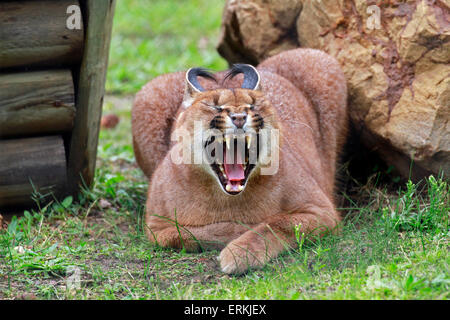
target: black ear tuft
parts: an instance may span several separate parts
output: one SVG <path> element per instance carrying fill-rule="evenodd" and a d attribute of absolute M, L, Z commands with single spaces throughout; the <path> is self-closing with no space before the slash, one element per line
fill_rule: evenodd
<path fill-rule="evenodd" d="M 193 87 L 198 91 L 202 92 L 206 90 L 199 84 L 197 77 L 201 77 L 206 78 L 214 81 L 217 82 L 217 80 L 214 75 L 204 68 L 192 68 L 187 71 L 186 75 L 186 79 L 190 84 Z"/>
<path fill-rule="evenodd" d="M 237 75 L 241 73 L 244 74 L 244 80 L 242 84 L 241 88 L 254 90 L 258 90 L 259 88 L 260 76 L 256 69 L 252 66 L 248 64 L 234 64 L 230 70 L 229 70 L 225 76 L 224 81 L 234 78 Z"/>

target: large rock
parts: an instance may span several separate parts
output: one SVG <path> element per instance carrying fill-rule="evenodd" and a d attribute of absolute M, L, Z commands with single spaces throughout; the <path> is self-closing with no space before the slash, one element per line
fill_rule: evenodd
<path fill-rule="evenodd" d="M 270 0 L 266 1 L 228 1 L 225 9 L 220 48 L 229 48 L 218 51 L 230 62 L 243 61 L 257 63 L 269 56 L 298 45 L 321 49 L 338 58 L 348 79 L 350 116 L 365 145 L 376 150 L 387 163 L 396 167 L 404 177 L 408 177 L 411 173 L 414 179 L 419 179 L 431 173 L 437 174 L 441 171 L 450 178 L 450 19 L 449 0 L 419 1 L 322 0 L 284 1 Z M 296 42 L 291 36 L 296 35 Z"/>
<path fill-rule="evenodd" d="M 293 0 L 228 0 L 223 15 L 223 21 L 218 49 L 219 53 L 223 56 L 231 63 L 239 62 L 256 63 L 282 51 L 298 47 L 297 38 L 295 27 L 302 5 L 301 1 Z"/>

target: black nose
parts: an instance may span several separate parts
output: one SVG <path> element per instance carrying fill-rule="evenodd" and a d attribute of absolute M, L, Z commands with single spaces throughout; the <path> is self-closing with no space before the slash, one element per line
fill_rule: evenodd
<path fill-rule="evenodd" d="M 242 128 L 246 122 L 247 114 L 243 113 L 235 114 L 237 113 L 232 113 L 230 116 L 231 119 L 234 125 L 238 128 Z"/>

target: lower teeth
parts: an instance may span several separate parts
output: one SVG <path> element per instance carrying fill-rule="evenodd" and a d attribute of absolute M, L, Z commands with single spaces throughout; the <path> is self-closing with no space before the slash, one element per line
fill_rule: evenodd
<path fill-rule="evenodd" d="M 235 191 L 234 189 L 233 191 L 230 184 L 227 184 L 225 188 L 227 192 Z M 238 188 L 238 190 L 239 192 L 243 190 L 244 188 L 244 186 L 243 185 L 239 185 Z"/>

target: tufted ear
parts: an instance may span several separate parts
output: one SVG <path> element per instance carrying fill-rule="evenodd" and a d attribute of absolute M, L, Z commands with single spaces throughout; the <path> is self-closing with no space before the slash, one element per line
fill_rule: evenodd
<path fill-rule="evenodd" d="M 256 68 L 251 65 L 247 64 L 234 64 L 226 75 L 224 80 L 233 78 L 237 75 L 241 73 L 244 75 L 244 80 L 242 84 L 241 88 L 253 90 L 260 90 L 260 76 Z"/>
<path fill-rule="evenodd" d="M 213 74 L 209 72 L 203 68 L 191 68 L 186 72 L 185 81 L 185 94 L 184 92 L 183 106 L 186 108 L 193 104 L 195 94 L 201 92 L 205 91 L 198 81 L 198 76 L 210 79 L 216 82 L 216 79 Z"/>

